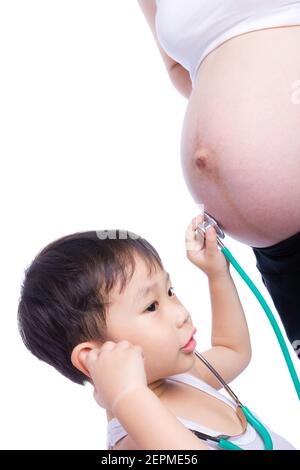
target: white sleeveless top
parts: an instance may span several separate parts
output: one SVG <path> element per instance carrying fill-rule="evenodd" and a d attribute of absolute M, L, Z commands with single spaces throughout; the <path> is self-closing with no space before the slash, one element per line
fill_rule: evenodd
<path fill-rule="evenodd" d="M 235 411 L 236 407 L 234 400 L 225 396 L 205 382 L 189 374 L 177 374 L 175 375 L 169 376 L 165 379 L 168 380 L 182 382 L 195 387 L 221 400 L 232 407 Z M 245 433 L 242 436 L 232 437 L 228 440 L 246 450 L 263 450 L 264 448 L 263 440 L 253 427 L 248 423 Z M 114 418 L 108 422 L 107 431 L 107 449 L 109 450 L 123 437 L 128 434 L 117 418 Z M 273 446 L 274 450 L 297 450 L 287 440 L 270 430 L 254 412 L 250 409 L 253 414 L 266 428 L 270 434 L 273 442 Z M 189 420 L 182 417 L 177 416 L 177 419 L 181 421 L 187 428 L 208 434 L 214 436 L 225 433 L 223 431 L 211 429 Z M 204 441 L 211 450 L 222 450 L 214 441 Z"/>
<path fill-rule="evenodd" d="M 300 25 L 300 1 L 280 0 L 156 0 L 157 9 L 155 23 L 157 35 L 161 46 L 169 56 L 189 71 L 193 87 L 195 83 L 197 69 L 208 53 L 227 40 L 247 32 L 279 26 Z"/>

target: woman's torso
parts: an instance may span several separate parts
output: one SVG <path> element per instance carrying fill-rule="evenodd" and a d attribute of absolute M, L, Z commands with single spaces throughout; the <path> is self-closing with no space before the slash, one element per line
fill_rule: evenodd
<path fill-rule="evenodd" d="M 198 69 L 184 118 L 181 140 L 181 161 L 185 180 L 196 203 L 203 204 L 206 211 L 216 219 L 224 229 L 225 233 L 242 242 L 255 247 L 270 246 L 300 231 L 300 186 L 298 182 L 300 175 L 300 63 L 299 59 L 300 37 L 300 9 L 294 19 L 297 26 L 272 27 L 243 33 L 224 42 L 206 56 Z"/>

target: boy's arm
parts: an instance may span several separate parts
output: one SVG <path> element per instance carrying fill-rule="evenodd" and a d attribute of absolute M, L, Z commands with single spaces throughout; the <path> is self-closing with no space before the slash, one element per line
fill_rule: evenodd
<path fill-rule="evenodd" d="M 124 438 L 121 446 L 113 447 L 119 450 L 129 450 L 133 449 L 148 450 L 175 450 L 179 449 L 208 450 L 208 446 L 199 439 L 180 422 L 163 404 L 160 400 L 146 385 L 145 388 L 141 388 L 131 391 L 119 400 L 113 411 L 114 414 L 129 434 Z M 130 445 L 125 445 L 127 444 L 130 439 Z"/>
<path fill-rule="evenodd" d="M 208 278 L 212 312 L 212 334 L 211 338 L 212 348 L 202 353 L 201 354 L 211 363 L 228 384 L 244 370 L 251 360 L 251 343 L 246 318 L 238 294 L 236 287 L 229 272 L 227 276 L 215 278 Z M 196 358 L 195 363 L 190 372 L 197 376 L 218 390 L 223 387 L 206 366 L 202 363 L 200 359 Z"/>

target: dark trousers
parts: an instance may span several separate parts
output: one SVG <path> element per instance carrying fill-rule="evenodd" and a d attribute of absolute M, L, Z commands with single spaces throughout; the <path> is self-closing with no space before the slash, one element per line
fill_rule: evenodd
<path fill-rule="evenodd" d="M 256 266 L 261 274 L 262 280 L 268 291 L 271 297 L 285 329 L 287 336 L 300 360 L 300 232 L 272 246 L 260 248 L 251 247 L 255 255 L 257 261 Z"/>

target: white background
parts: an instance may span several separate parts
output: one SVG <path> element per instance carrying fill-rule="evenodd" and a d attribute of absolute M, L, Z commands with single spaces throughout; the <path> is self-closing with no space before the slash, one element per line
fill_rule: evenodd
<path fill-rule="evenodd" d="M 210 346 L 211 313 L 207 277 L 186 259 L 184 243 L 185 228 L 199 210 L 185 186 L 180 164 L 180 136 L 187 101 L 172 85 L 149 28 L 136 1 L 17 0 L 2 0 L 0 4 L 0 29 L 1 227 L 1 396 L 0 407 L 2 435 L 0 445 L 4 449 L 106 449 L 106 414 L 93 400 L 91 387 L 82 387 L 69 381 L 48 365 L 37 360 L 24 346 L 17 331 L 16 316 L 19 294 L 24 270 L 39 250 L 56 238 L 79 231 L 119 228 L 133 231 L 148 239 L 160 253 L 166 268 L 171 274 L 176 293 L 189 309 L 198 332 L 196 336 L 199 352 Z M 253 355 L 251 364 L 231 385 L 241 400 L 273 429 L 299 448 L 300 440 L 298 421 L 299 403 L 274 334 L 259 303 L 232 266 L 231 272 L 236 284 L 247 318 L 252 341 Z M 263 294 L 277 317 L 272 301 L 262 282 L 252 249 L 226 236 L 225 243 Z M 299 374 L 299 362 L 290 344 L 289 348 Z"/>

